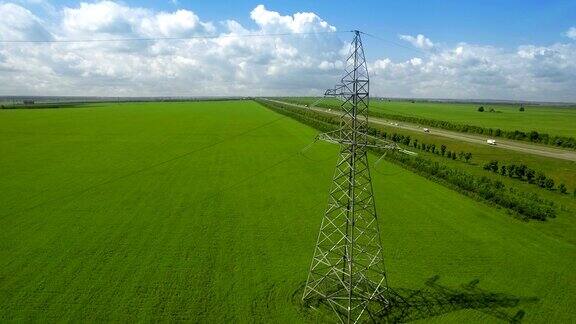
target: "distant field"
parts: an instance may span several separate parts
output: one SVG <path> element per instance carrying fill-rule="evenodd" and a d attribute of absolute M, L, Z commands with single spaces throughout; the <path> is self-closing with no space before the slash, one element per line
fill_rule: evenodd
<path fill-rule="evenodd" d="M 438 103 L 399 101 L 387 101 L 371 100 L 370 109 L 390 114 L 416 117 L 447 121 L 460 124 L 464 124 L 511 131 L 518 130 L 528 132 L 534 130 L 552 135 L 556 135 L 576 137 L 576 107 L 536 106 L 525 106 L 525 112 L 519 112 L 519 106 L 513 105 L 442 103 Z M 300 101 L 308 103 L 313 102 L 317 98 L 295 98 Z M 484 106 L 485 112 L 477 112 L 478 106 Z M 338 104 L 337 101 L 328 99 L 330 103 Z M 488 112 L 491 107 L 498 112 Z"/>
<path fill-rule="evenodd" d="M 442 120 L 463 124 L 467 124 L 491 128 L 499 128 L 505 130 L 537 131 L 550 134 L 576 137 L 576 107 L 526 106 L 522 113 L 517 105 L 467 104 L 408 102 L 400 102 L 372 101 L 371 109 L 388 113 Z M 476 111 L 479 106 L 484 106 L 485 112 Z M 487 112 L 491 108 L 498 112 Z"/>
<path fill-rule="evenodd" d="M 183 320 L 197 322 L 316 322 L 314 313 L 304 313 L 298 306 L 298 289 L 305 280 L 336 160 L 337 147 L 317 143 L 304 156 L 297 154 L 315 135 L 316 131 L 249 101 L 226 102 L 103 104 L 82 109 L 0 110 L 0 319 L 4 321 L 148 321 Z M 373 174 L 390 284 L 396 288 L 429 290 L 424 281 L 433 276 L 440 276 L 432 295 L 451 296 L 449 303 L 423 310 L 410 310 L 414 316 L 438 322 L 483 323 L 512 318 L 519 310 L 525 311 L 524 323 L 575 322 L 576 278 L 573 271 L 576 247 L 566 239 L 576 220 L 567 217 L 541 222 L 521 222 L 497 210 L 393 165 L 382 162 Z M 476 289 L 463 289 L 463 285 L 478 279 Z M 469 293 L 476 302 L 463 302 L 461 297 Z"/>

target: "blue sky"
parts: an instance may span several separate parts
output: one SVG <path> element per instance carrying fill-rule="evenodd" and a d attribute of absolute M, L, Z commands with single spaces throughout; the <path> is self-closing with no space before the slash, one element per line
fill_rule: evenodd
<path fill-rule="evenodd" d="M 240 22 L 247 25 L 252 23 L 246 13 L 262 2 L 269 9 L 282 12 L 290 12 L 307 11 L 314 12 L 340 29 L 359 29 L 373 32 L 414 33 L 423 33 L 448 42 L 461 41 L 502 45 L 517 45 L 527 42 L 549 43 L 558 39 L 562 33 L 576 22 L 576 1 L 510 1 L 497 0 L 469 1 L 362 1 L 359 7 L 356 1 L 232 1 L 193 1 L 179 0 L 176 5 L 169 1 L 123 1 L 129 5 L 169 10 L 176 8 L 184 8 L 192 10 L 202 17 L 212 20 L 221 20 L 234 17 Z M 54 1 L 72 6 L 76 1 Z"/>
<path fill-rule="evenodd" d="M 241 0 L 227 1 L 197 1 L 181 0 L 175 1 L 125 0 L 121 2 L 134 7 L 152 8 L 161 11 L 171 11 L 177 9 L 190 9 L 205 20 L 218 21 L 232 18 L 246 26 L 254 27 L 254 23 L 247 14 L 259 4 L 265 4 L 268 9 L 285 13 L 306 12 L 314 12 L 340 30 L 357 29 L 396 41 L 397 34 L 423 34 L 439 42 L 450 44 L 461 42 L 489 45 L 510 48 L 525 44 L 549 45 L 562 40 L 564 31 L 576 24 L 576 0 L 524 0 L 440 1 L 436 0 L 418 1 L 362 1 L 360 8 L 357 1 L 245 1 Z M 387 50 L 393 54 L 405 54 L 406 50 L 399 47 L 386 49 L 395 45 L 374 42 L 373 46 L 379 50 Z M 80 1 L 46 1 L 56 7 L 75 6 Z M 30 7 L 35 7 L 32 0 Z"/>
<path fill-rule="evenodd" d="M 293 31 L 300 28 L 325 29 L 323 22 L 339 30 L 359 29 L 384 39 L 365 38 L 367 56 L 375 79 L 380 78 L 382 87 L 374 86 L 380 95 L 425 97 L 481 97 L 501 99 L 555 100 L 576 100 L 576 95 L 570 93 L 576 84 L 576 1 L 363 1 L 360 8 L 355 1 L 117 1 L 90 1 L 0 0 L 7 22 L 0 21 L 0 39 L 9 40 L 15 37 L 23 41 L 42 34 L 61 39 L 126 36 L 109 32 L 113 26 L 130 26 L 134 36 L 162 36 L 236 33 L 226 22 L 232 20 L 245 30 L 254 33 L 265 33 L 270 30 Z M 284 88 L 294 89 L 292 94 L 303 94 L 320 89 L 325 83 L 309 81 L 304 88 L 298 89 L 298 76 L 319 81 L 318 75 L 337 77 L 340 64 L 338 56 L 339 51 L 349 39 L 348 35 L 336 35 L 334 40 L 321 39 L 318 50 L 304 40 L 264 40 L 256 46 L 246 41 L 232 45 L 222 41 L 214 41 L 211 45 L 212 55 L 205 58 L 208 64 L 216 57 L 221 61 L 215 68 L 220 70 L 229 63 L 231 71 L 221 71 L 220 82 L 243 83 L 229 92 L 243 92 L 261 86 L 263 93 L 279 93 Z M 106 55 L 128 62 L 150 61 L 144 65 L 189 62 L 182 66 L 193 70 L 193 59 L 180 50 L 191 44 L 155 44 L 149 47 L 99 48 L 100 54 L 91 58 L 78 54 L 77 48 L 60 46 L 46 62 L 53 78 L 62 77 L 62 82 L 93 91 L 130 93 L 118 84 L 115 89 L 104 90 L 103 83 L 91 86 L 90 79 L 110 78 L 113 84 L 144 74 L 135 65 L 133 70 L 111 65 L 110 59 L 94 62 Z M 0 79 L 10 77 L 6 71 L 21 69 L 28 64 L 9 55 L 29 55 L 35 51 L 0 46 Z M 146 54 L 149 50 L 161 46 L 170 53 L 163 56 Z M 307 22 L 297 21 L 298 12 L 315 18 Z M 269 85 L 278 82 L 276 88 L 266 88 L 254 80 L 261 78 Z M 169 75 L 177 80 L 184 77 L 183 68 Z M 16 86 L 10 91 L 35 92 L 44 88 L 22 89 Z M 176 25 L 161 19 L 164 13 L 168 14 Z M 153 21 L 154 26 L 142 25 L 141 21 Z M 171 70 L 172 66 L 162 66 L 159 70 Z M 200 50 L 200 43 L 188 51 Z M 203 89 L 208 92 L 212 87 L 204 84 Z M 260 4 L 263 9 L 254 14 Z M 80 68 L 90 66 L 89 72 Z M 295 83 L 286 87 L 288 80 Z"/>

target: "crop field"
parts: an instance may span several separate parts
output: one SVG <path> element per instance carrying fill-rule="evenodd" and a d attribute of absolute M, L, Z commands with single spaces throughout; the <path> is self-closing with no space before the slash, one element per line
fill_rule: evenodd
<path fill-rule="evenodd" d="M 519 111 L 519 105 L 489 104 L 438 103 L 416 101 L 412 103 L 408 101 L 386 101 L 372 100 L 370 106 L 373 111 L 390 114 L 446 121 L 459 124 L 464 124 L 511 131 L 518 130 L 528 132 L 535 130 L 553 135 L 576 137 L 576 106 L 565 107 L 555 106 L 525 106 L 525 111 Z M 299 98 L 298 102 L 307 103 L 314 102 L 317 98 Z M 339 105 L 336 101 L 327 98 L 327 102 Z M 484 112 L 477 112 L 479 106 L 486 108 Z M 488 112 L 491 107 L 496 112 Z"/>
<path fill-rule="evenodd" d="M 299 302 L 336 162 L 337 147 L 316 143 L 304 154 L 299 153 L 314 137 L 317 131 L 250 101 L 217 101 L 213 102 L 95 104 L 69 109 L 0 110 L 0 321 L 12 321 L 155 321 L 178 320 L 215 323 L 230 322 L 315 322 L 324 320 L 315 310 L 304 311 Z M 373 177 L 389 283 L 394 289 L 410 292 L 421 291 L 427 308 L 407 308 L 399 320 L 425 319 L 432 322 L 483 323 L 522 317 L 524 323 L 566 323 L 576 321 L 572 306 L 576 303 L 576 276 L 573 271 L 576 249 L 571 239 L 576 219 L 567 215 L 544 222 L 525 222 L 385 161 L 374 168 Z M 553 109 L 569 114 L 558 118 L 558 129 L 570 136 L 572 110 Z M 538 123 L 537 108 L 527 107 L 525 114 Z M 463 110 L 453 118 L 466 118 Z M 515 128 L 511 120 L 501 122 Z"/>

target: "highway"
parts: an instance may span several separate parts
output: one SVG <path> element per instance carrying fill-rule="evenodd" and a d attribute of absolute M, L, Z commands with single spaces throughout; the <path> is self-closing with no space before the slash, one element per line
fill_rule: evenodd
<path fill-rule="evenodd" d="M 369 116 L 368 119 L 369 123 L 384 125 L 384 126 L 409 130 L 422 133 L 424 127 L 430 129 L 427 134 L 450 138 L 476 144 L 488 145 L 486 141 L 491 137 L 475 134 L 456 132 L 437 128 L 433 128 L 409 123 Z M 516 141 L 495 137 L 496 145 L 489 145 L 495 149 L 503 149 L 553 158 L 571 161 L 576 161 L 576 151 L 565 150 L 557 148 L 545 146 L 527 142 Z M 300 108 L 309 109 L 323 113 L 335 115 L 341 115 L 340 111 L 316 107 L 311 108 L 306 106 L 273 99 L 263 99 L 270 101 L 284 104 Z"/>

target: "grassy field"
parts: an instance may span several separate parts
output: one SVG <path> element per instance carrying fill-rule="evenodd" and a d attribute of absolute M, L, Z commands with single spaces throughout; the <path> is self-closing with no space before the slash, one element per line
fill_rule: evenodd
<path fill-rule="evenodd" d="M 372 100 L 370 107 L 373 111 L 390 114 L 448 121 L 453 123 L 464 124 L 511 131 L 518 130 L 528 132 L 534 130 L 552 135 L 556 135 L 576 137 L 576 106 L 570 107 L 542 106 L 525 106 L 525 111 L 521 112 L 518 105 L 486 104 L 443 103 L 399 101 L 386 101 Z M 317 100 L 313 98 L 299 98 L 297 101 L 309 103 Z M 478 106 L 484 106 L 485 112 L 477 112 Z M 491 107 L 497 112 L 487 112 Z"/>
<path fill-rule="evenodd" d="M 0 111 L 0 287 L 0 317 L 1 321 L 136 321 L 185 320 L 200 322 L 315 322 L 317 314 L 300 310 L 298 290 L 305 280 L 336 159 L 336 147 L 317 143 L 303 156 L 297 153 L 313 139 L 316 131 L 246 100 L 225 102 L 109 104 L 76 109 L 14 110 Z M 576 321 L 572 305 L 576 302 L 575 245 L 554 233 L 571 230 L 564 226 L 570 219 L 526 223 L 391 164 L 382 163 L 373 175 L 390 285 L 407 291 L 420 290 L 434 302 L 445 296 L 449 302 L 437 303 L 425 310 L 407 309 L 409 319 L 424 319 L 435 322 L 483 323 L 509 319 L 523 309 L 525 323 Z M 476 280 L 475 288 L 464 289 L 462 285 Z M 434 284 L 424 284 L 432 276 L 440 276 Z"/>
<path fill-rule="evenodd" d="M 485 112 L 477 112 L 479 104 L 433 103 L 417 102 L 373 101 L 371 106 L 374 111 L 380 111 L 394 114 L 421 117 L 439 120 L 444 120 L 460 124 L 467 124 L 491 128 L 499 128 L 505 130 L 519 130 L 527 132 L 534 130 L 549 134 L 576 137 L 576 107 L 526 106 L 525 111 L 521 112 L 518 105 L 506 105 L 484 104 Z M 491 107 L 497 112 L 487 112 Z"/>

